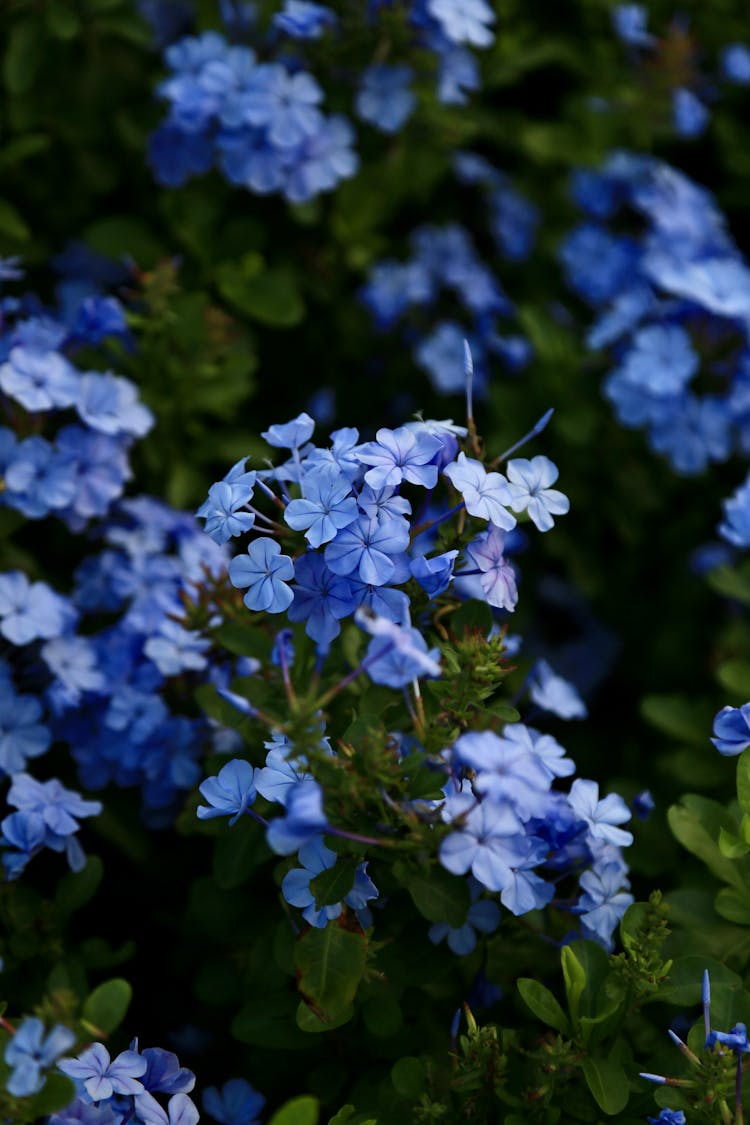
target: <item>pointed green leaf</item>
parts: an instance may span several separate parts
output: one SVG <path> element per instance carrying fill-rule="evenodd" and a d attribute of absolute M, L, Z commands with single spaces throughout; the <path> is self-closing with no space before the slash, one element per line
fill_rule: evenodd
<path fill-rule="evenodd" d="M 539 982 L 530 978 L 520 978 L 517 983 L 520 994 L 531 1011 L 547 1025 L 556 1029 L 566 1036 L 570 1036 L 571 1032 L 569 1021 L 560 1004 L 551 992 Z"/>
<path fill-rule="evenodd" d="M 561 959 L 570 1017 L 575 1026 L 578 1021 L 581 996 L 586 985 L 586 972 L 569 945 L 562 948 Z"/>

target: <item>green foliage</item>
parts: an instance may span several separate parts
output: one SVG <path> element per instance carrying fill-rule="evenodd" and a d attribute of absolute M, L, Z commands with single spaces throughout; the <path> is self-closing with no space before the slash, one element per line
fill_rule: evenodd
<path fill-rule="evenodd" d="M 123 1020 L 128 1009 L 132 998 L 132 988 L 128 981 L 121 978 L 114 978 L 99 985 L 85 1000 L 81 1012 L 82 1021 L 89 1031 L 96 1036 L 107 1035 L 116 1030 Z"/>

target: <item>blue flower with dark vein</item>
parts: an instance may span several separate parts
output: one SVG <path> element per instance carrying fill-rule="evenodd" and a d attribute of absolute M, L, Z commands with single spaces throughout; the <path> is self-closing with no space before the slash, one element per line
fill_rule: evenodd
<path fill-rule="evenodd" d="M 340 531 L 325 549 L 325 562 L 333 573 L 345 577 L 349 575 L 358 576 L 364 583 L 374 585 L 385 585 L 395 573 L 395 563 L 393 557 L 405 551 L 409 544 L 410 531 L 408 522 L 402 518 L 395 518 L 383 523 L 362 516 L 354 523 Z"/>
<path fill-rule="evenodd" d="M 376 441 L 365 443 L 359 448 L 357 455 L 362 463 L 371 467 L 365 472 L 365 482 L 376 490 L 388 487 L 394 487 L 405 481 L 430 489 L 437 483 L 437 467 L 431 463 L 441 449 L 441 442 L 426 431 L 418 432 L 403 426 L 395 430 L 381 429 L 376 432 Z"/>
<path fill-rule="evenodd" d="M 278 854 L 289 855 L 317 836 L 326 831 L 328 824 L 323 808 L 323 793 L 317 782 L 309 776 L 292 785 L 286 794 L 285 816 L 275 818 L 268 826 L 266 835 L 269 846 Z"/>
<path fill-rule="evenodd" d="M 228 569 L 231 582 L 237 588 L 248 588 L 244 596 L 245 605 L 251 610 L 279 613 L 287 609 L 293 600 L 293 594 L 287 583 L 294 578 L 294 567 L 291 557 L 282 554 L 279 543 L 268 538 L 257 538 L 249 544 L 246 555 L 237 556 L 231 560 Z"/>
<path fill-rule="evenodd" d="M 284 518 L 288 525 L 295 530 L 304 530 L 306 538 L 312 547 L 316 548 L 333 539 L 339 530 L 348 526 L 356 520 L 358 515 L 357 501 L 351 494 L 351 484 L 336 471 L 318 471 L 303 474 L 302 481 L 303 498 L 292 500 L 285 509 Z"/>
<path fill-rule="evenodd" d="M 306 443 L 312 436 L 315 426 L 314 420 L 307 413 L 302 413 L 286 424 L 274 424 L 266 431 L 262 432 L 262 436 L 268 444 L 276 448 L 289 449 L 298 448 Z"/>
<path fill-rule="evenodd" d="M 115 1094 L 135 1095 L 144 1093 L 144 1087 L 138 1079 L 146 1073 L 148 1063 L 133 1051 L 123 1051 L 112 1060 L 108 1051 L 102 1043 L 95 1043 L 74 1059 L 62 1059 L 57 1066 L 63 1073 L 76 1080 L 82 1082 L 87 1094 L 95 1101 L 106 1101 Z"/>
<path fill-rule="evenodd" d="M 338 575 L 328 568 L 323 558 L 319 554 L 309 551 L 295 562 L 295 579 L 292 589 L 294 599 L 287 612 L 291 622 L 305 622 L 305 632 L 320 645 L 327 647 L 340 633 L 340 620 L 354 612 L 357 602 L 350 582 L 344 577 Z"/>

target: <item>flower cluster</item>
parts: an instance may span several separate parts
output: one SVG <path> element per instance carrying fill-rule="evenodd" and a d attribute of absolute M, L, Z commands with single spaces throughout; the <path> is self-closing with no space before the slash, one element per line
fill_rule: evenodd
<path fill-rule="evenodd" d="M 95 1121 L 105 1123 L 128 1120 L 133 1116 L 144 1125 L 196 1125 L 201 1115 L 189 1095 L 195 1085 L 195 1075 L 189 1070 L 180 1066 L 177 1056 L 160 1048 L 147 1048 L 140 1050 L 135 1039 L 129 1049 L 112 1058 L 106 1046 L 96 1041 L 75 1058 L 66 1058 L 58 1061 L 58 1069 L 75 1081 L 78 1088 L 78 1097 L 68 1108 L 51 1117 L 50 1125 L 68 1125 L 73 1122 L 87 1121 L 91 1105 L 96 1107 Z M 169 1099 L 165 1106 L 159 1101 L 156 1094 Z"/>
<path fill-rule="evenodd" d="M 340 897 L 331 902 L 315 894 L 321 877 L 337 863 L 337 855 L 324 842 L 325 836 L 378 846 L 365 832 L 383 831 L 384 819 L 351 825 L 330 814 L 340 757 L 331 747 L 324 724 L 330 703 L 362 674 L 375 684 L 413 697 L 414 732 L 391 731 L 396 764 L 418 757 L 441 783 L 441 796 L 415 801 L 409 779 L 385 804 L 393 828 L 384 845 L 398 845 L 406 812 L 447 873 L 468 879 L 474 902 L 461 929 L 433 928 L 434 940 L 447 936 L 452 949 L 462 954 L 474 947 L 474 927 L 491 931 L 497 919 L 497 902 L 480 897 L 490 892 L 514 915 L 545 907 L 555 896 L 554 880 L 580 873 L 581 896 L 571 905 L 585 933 L 609 946 L 614 927 L 631 901 L 621 850 L 633 837 L 619 826 L 631 816 L 623 800 L 613 794 L 600 801 L 597 783 L 577 778 L 567 794 L 552 787 L 576 768 L 555 739 L 521 723 L 507 723 L 502 732 L 466 730 L 443 753 L 428 752 L 430 710 L 419 684 L 444 675 L 440 650 L 424 637 L 434 617 L 474 598 L 498 614 L 512 612 L 517 602 L 517 574 L 505 553 L 520 513 L 545 533 L 568 508 L 567 498 L 553 487 L 558 471 L 545 456 L 510 459 L 500 473 L 501 457 L 487 467 L 478 457 L 471 431 L 447 422 L 417 422 L 378 431 L 374 441 L 360 442 L 357 430 L 336 430 L 327 449 L 312 444 L 314 420 L 304 413 L 289 423 L 272 426 L 263 436 L 272 448 L 288 451 L 286 460 L 272 469 L 248 470 L 244 458 L 213 486 L 199 512 L 211 537 L 221 545 L 249 534 L 246 550 L 228 561 L 229 580 L 244 592 L 244 606 L 267 619 L 283 614 L 316 644 L 316 678 L 337 659 L 332 647 L 349 618 L 371 638 L 356 668 L 306 700 L 309 729 L 260 713 L 253 703 L 253 680 L 245 681 L 250 700 L 232 687 L 220 694 L 242 714 L 266 724 L 272 733 L 263 767 L 235 757 L 201 785 L 200 819 L 249 815 L 264 824 L 270 849 L 285 857 L 299 851 L 299 863 L 283 877 L 282 893 L 312 927 L 323 927 L 347 906 L 360 916 L 377 891 L 362 860 L 338 886 Z M 586 713 L 573 688 L 542 663 L 528 685 L 533 704 L 569 719 Z M 277 634 L 271 661 L 279 668 L 293 712 L 303 707 L 294 680 L 295 653 L 290 631 Z M 283 816 L 267 817 L 274 804 L 283 806 Z"/>
<path fill-rule="evenodd" d="M 446 395 L 463 391 L 462 362 L 464 339 L 470 340 L 480 394 L 487 380 L 490 360 L 498 357 L 512 373 L 521 370 L 531 358 L 530 344 L 520 333 L 501 334 L 498 321 L 514 316 L 514 307 L 494 273 L 480 257 L 467 230 L 453 223 L 443 226 L 421 226 L 410 235 L 412 254 L 404 263 L 389 259 L 378 262 L 371 270 L 360 295 L 379 329 L 389 329 L 407 317 L 415 361 L 426 371 L 435 390 Z M 510 184 L 509 179 L 482 157 L 469 151 L 457 154 L 453 162 L 457 181 L 480 191 L 492 241 L 498 254 L 507 261 L 520 262 L 530 256 L 538 220 L 538 210 Z M 426 312 L 434 308 L 446 292 L 458 301 L 466 320 L 444 319 L 425 324 Z"/>
<path fill-rule="evenodd" d="M 569 285 L 599 313 L 587 336 L 590 348 L 612 347 L 615 365 L 605 379 L 604 391 L 623 426 L 646 429 L 652 450 L 665 455 L 676 472 L 687 475 L 701 474 L 709 463 L 725 461 L 735 448 L 745 453 L 750 447 L 750 414 L 747 403 L 750 294 L 750 272 L 726 229 L 725 221 L 710 194 L 671 167 L 653 159 L 620 153 L 613 156 L 599 172 L 581 171 L 574 180 L 574 196 L 589 218 L 566 236 L 559 253 Z M 636 233 L 615 228 L 616 218 L 637 215 L 640 228 Z"/>
<path fill-rule="evenodd" d="M 64 310 L 64 319 L 41 308 L 34 298 L 3 297 L 0 303 L 0 406 L 9 425 L 0 426 L 0 504 L 15 509 L 34 521 L 53 514 L 78 531 L 91 519 L 105 515 L 132 475 L 127 454 L 135 439 L 144 436 L 153 426 L 153 415 L 140 401 L 133 382 L 110 371 L 80 370 L 74 363 L 76 352 L 85 346 L 96 347 L 108 339 L 127 339 L 128 332 L 123 308 L 114 297 L 89 295 Z"/>
<path fill-rule="evenodd" d="M 217 165 L 230 182 L 258 194 L 280 193 L 293 204 L 307 201 L 355 174 L 358 167 L 352 126 L 344 115 L 323 113 L 325 94 L 316 77 L 304 67 L 303 45 L 323 40 L 334 62 L 341 50 L 336 11 L 322 4 L 287 0 L 281 10 L 274 13 L 267 28 L 246 27 L 254 46 L 232 45 L 218 31 L 183 38 L 167 47 L 164 58 L 171 73 L 157 91 L 170 106 L 167 118 L 150 139 L 149 158 L 159 183 L 173 187 Z M 488 47 L 493 41 L 494 13 L 486 0 L 415 0 L 404 6 L 402 38 L 410 48 L 429 53 L 437 62 L 437 94 L 445 104 L 464 104 L 468 92 L 479 87 L 478 66 L 470 47 Z M 358 117 L 386 134 L 402 128 L 417 103 L 412 86 L 416 70 L 407 62 L 375 62 L 363 67 L 352 104 Z M 377 41 L 381 5 L 371 5 L 363 17 L 362 33 Z"/>

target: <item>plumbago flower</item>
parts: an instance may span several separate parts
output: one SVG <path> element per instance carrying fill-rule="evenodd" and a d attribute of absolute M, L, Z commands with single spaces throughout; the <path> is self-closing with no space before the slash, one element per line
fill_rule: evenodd
<path fill-rule="evenodd" d="M 338 430 L 321 442 L 308 414 L 266 430 L 273 467 L 233 467 L 224 482 L 235 491 L 218 523 L 214 501 L 198 509 L 209 535 L 220 538 L 231 552 L 226 577 L 200 593 L 186 613 L 186 629 L 203 614 L 203 632 L 219 650 L 229 625 L 234 643 L 246 638 L 261 662 L 256 675 L 217 682 L 217 705 L 230 704 L 247 750 L 229 761 L 217 757 L 215 770 L 200 786 L 199 819 L 226 818 L 228 832 L 247 816 L 264 826 L 268 848 L 280 858 L 277 878 L 286 906 L 315 932 L 336 926 L 366 942 L 366 927 L 377 926 L 379 873 L 388 862 L 397 883 L 408 889 L 416 879 L 452 888 L 444 921 L 429 911 L 433 937 L 463 956 L 507 914 L 566 908 L 585 934 L 609 948 L 614 930 L 631 900 L 622 850 L 633 838 L 621 826 L 631 815 L 615 793 L 600 799 L 596 782 L 572 778 L 576 768 L 556 739 L 522 723 L 495 718 L 485 703 L 498 697 L 507 672 L 503 624 L 516 607 L 518 571 L 505 557 L 507 539 L 522 512 L 543 533 L 569 508 L 565 495 L 552 488 L 558 469 L 544 456 L 510 462 L 505 476 L 502 456 L 486 464 L 477 438 L 451 422 L 416 420 L 361 442 L 355 429 Z M 467 630 L 461 622 L 469 601 L 482 624 Z M 316 997 L 303 990 L 303 998 L 315 1013 Z M 528 436 L 536 437 L 550 418 L 547 414 Z"/>

